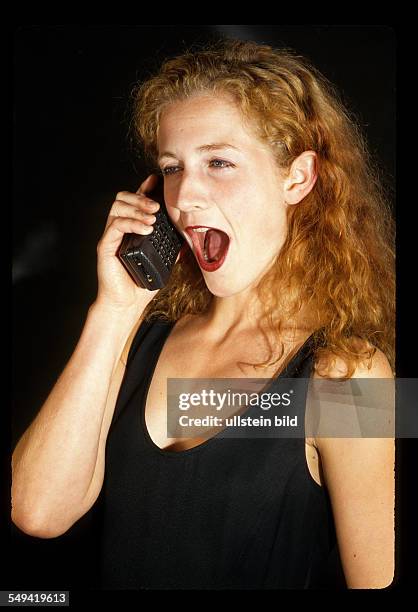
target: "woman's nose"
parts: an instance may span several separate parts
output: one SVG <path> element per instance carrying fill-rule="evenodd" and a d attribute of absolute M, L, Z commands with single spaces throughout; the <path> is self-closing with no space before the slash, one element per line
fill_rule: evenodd
<path fill-rule="evenodd" d="M 208 199 L 206 191 L 196 178 L 184 175 L 177 183 L 172 191 L 168 187 L 168 196 L 171 201 L 170 204 L 182 212 L 187 212 L 191 210 L 204 209 L 208 207 Z"/>

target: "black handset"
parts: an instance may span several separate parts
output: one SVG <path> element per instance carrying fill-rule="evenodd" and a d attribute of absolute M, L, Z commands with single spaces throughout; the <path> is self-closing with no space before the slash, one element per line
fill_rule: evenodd
<path fill-rule="evenodd" d="M 120 260 L 138 286 L 151 290 L 162 288 L 166 285 L 175 262 L 184 240 L 183 236 L 179 233 L 172 223 L 167 213 L 164 200 L 163 179 L 160 175 L 155 189 L 147 195 L 153 200 L 159 203 L 160 207 L 155 214 L 156 218 L 152 233 L 148 235 L 141 235 L 133 233 L 125 234 L 123 238 L 117 254 Z"/>

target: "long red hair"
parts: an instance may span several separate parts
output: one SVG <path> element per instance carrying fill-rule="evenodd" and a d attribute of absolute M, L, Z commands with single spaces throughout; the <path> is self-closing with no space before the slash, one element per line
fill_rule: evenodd
<path fill-rule="evenodd" d="M 137 85 L 132 93 L 133 109 L 131 128 L 147 158 L 156 167 L 159 118 L 165 106 L 200 93 L 226 94 L 234 99 L 244 116 L 255 122 L 258 137 L 269 143 L 280 168 L 287 170 L 294 159 L 306 150 L 316 151 L 318 161 L 318 179 L 312 191 L 297 205 L 288 207 L 288 234 L 273 266 L 264 276 L 257 289 L 265 307 L 263 320 L 279 337 L 284 325 L 301 313 L 314 331 L 316 363 L 329 362 L 329 355 L 342 357 L 347 366 L 347 377 L 352 376 L 358 361 L 371 360 L 376 346 L 385 353 L 395 374 L 395 229 L 388 197 L 379 179 L 379 169 L 372 159 L 359 125 L 346 109 L 334 87 L 308 60 L 287 49 L 278 49 L 248 41 L 222 40 L 196 51 L 188 52 L 164 62 L 156 75 Z M 212 299 L 196 262 L 190 250 L 176 266 L 168 284 L 147 307 L 146 318 L 157 315 L 173 322 L 185 315 L 206 312 Z M 286 296 L 286 304 L 282 303 L 281 296 Z"/>

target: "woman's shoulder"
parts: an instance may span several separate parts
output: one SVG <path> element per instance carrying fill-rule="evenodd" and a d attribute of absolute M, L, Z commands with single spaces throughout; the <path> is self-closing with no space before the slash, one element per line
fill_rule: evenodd
<path fill-rule="evenodd" d="M 394 379 L 393 372 L 388 359 L 384 352 L 375 346 L 372 346 L 373 354 L 368 363 L 363 362 L 359 362 L 349 380 L 352 379 Z M 319 372 L 315 369 L 311 378 L 323 380 L 341 379 L 345 377 L 347 373 L 347 368 L 346 363 L 341 357 L 331 354 L 328 361 L 326 358 Z M 321 451 L 328 448 L 331 455 L 331 449 L 334 449 L 336 458 L 341 450 L 342 446 L 350 446 L 354 448 L 358 446 L 358 442 L 355 437 L 351 438 L 331 437 L 312 437 L 310 440 L 311 444 Z M 326 371 L 326 376 L 321 375 L 322 370 Z M 367 444 L 364 439 L 360 444 Z M 391 390 L 388 386 L 388 392 Z"/>
<path fill-rule="evenodd" d="M 372 357 L 367 361 L 361 361 L 357 364 L 350 379 L 393 379 L 394 375 L 388 359 L 384 352 L 375 346 L 370 344 L 368 345 L 372 350 Z M 316 363 L 311 377 L 316 380 L 325 380 L 342 379 L 347 376 L 347 363 L 343 358 L 330 351 L 324 353 L 320 360 Z M 335 446 L 338 450 L 340 439 L 336 438 L 319 438 L 312 435 L 309 438 L 309 443 L 319 449 L 324 446 Z M 362 344 L 362 340 L 357 339 L 359 348 Z M 308 405 L 310 406 L 310 398 L 308 398 Z"/>
<path fill-rule="evenodd" d="M 358 361 L 350 378 L 393 378 L 393 372 L 388 359 L 384 352 L 368 342 L 367 347 L 372 357 Z M 313 378 L 318 379 L 330 378 L 331 379 L 343 378 L 347 376 L 347 363 L 342 357 L 331 351 L 324 351 L 317 363 L 313 373 Z M 366 344 L 359 338 L 354 339 L 359 349 L 362 347 L 366 350 Z"/>
<path fill-rule="evenodd" d="M 133 355 L 141 344 L 147 334 L 158 331 L 163 330 L 172 326 L 174 322 L 172 322 L 160 317 L 147 317 L 141 316 L 135 324 L 126 342 L 122 351 L 121 358 L 122 363 L 126 366 L 128 362 L 132 359 Z"/>

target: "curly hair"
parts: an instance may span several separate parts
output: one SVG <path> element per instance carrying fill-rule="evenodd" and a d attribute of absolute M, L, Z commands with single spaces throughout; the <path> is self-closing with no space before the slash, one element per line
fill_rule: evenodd
<path fill-rule="evenodd" d="M 395 226 L 387 193 L 380 180 L 378 166 L 373 160 L 356 119 L 346 108 L 334 86 L 305 58 L 288 48 L 277 49 L 250 41 L 220 39 L 193 51 L 188 51 L 163 63 L 157 74 L 136 85 L 132 92 L 132 117 L 130 127 L 148 162 L 157 170 L 157 136 L 161 113 L 167 105 L 201 94 L 226 95 L 235 102 L 245 118 L 251 119 L 259 138 L 269 144 L 279 167 L 287 172 L 293 160 L 306 150 L 317 152 L 318 176 L 314 188 L 300 203 L 287 209 L 287 236 L 274 264 L 258 283 L 257 292 L 265 307 L 262 319 L 279 338 L 284 323 L 301 313 L 314 331 L 315 366 L 318 372 L 320 362 L 323 376 L 334 365 L 336 356 L 342 358 L 347 368 L 345 379 L 352 376 L 358 363 L 367 360 L 369 369 L 377 347 L 387 356 L 393 372 L 395 368 Z M 187 314 L 207 312 L 212 298 L 191 250 L 176 265 L 167 286 L 158 293 L 146 310 L 145 318 L 156 316 L 175 321 Z M 286 296 L 286 304 L 281 302 L 281 296 Z"/>

